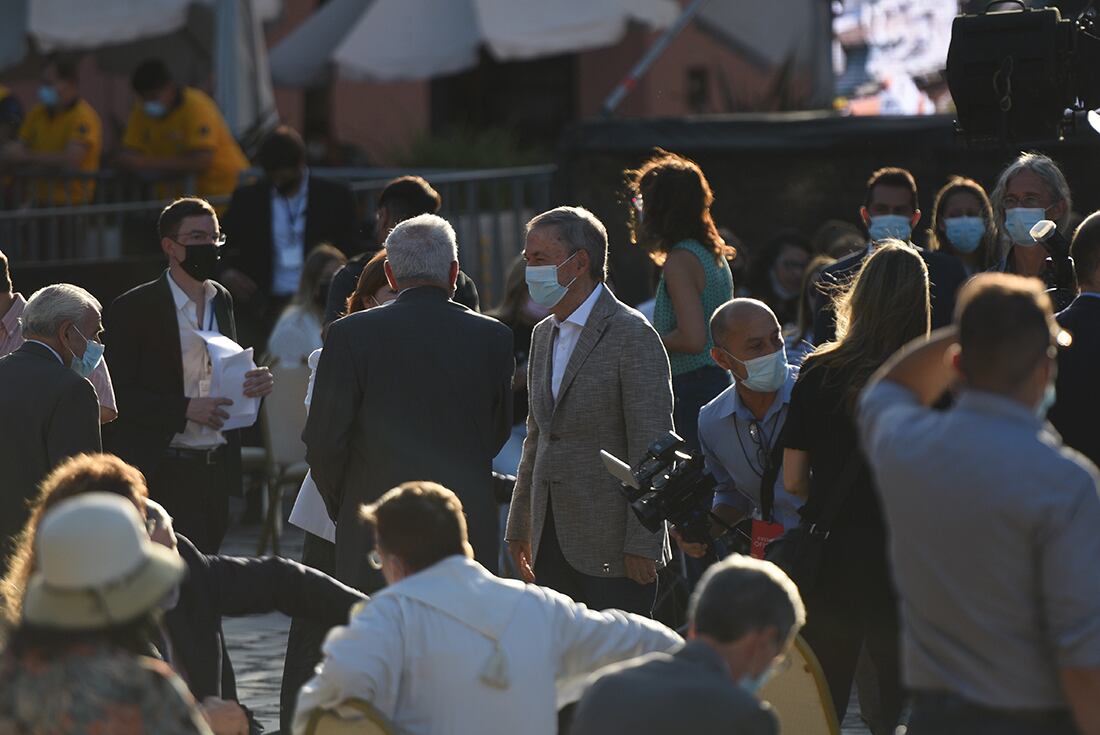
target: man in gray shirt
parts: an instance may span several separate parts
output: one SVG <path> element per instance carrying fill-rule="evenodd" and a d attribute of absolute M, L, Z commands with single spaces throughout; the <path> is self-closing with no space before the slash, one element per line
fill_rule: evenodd
<path fill-rule="evenodd" d="M 903 679 L 915 695 L 909 735 L 1100 733 L 1100 578 L 1095 567 L 1100 555 L 1100 500 L 1096 467 L 1063 445 L 1042 419 L 1053 398 L 1056 344 L 1065 343 L 1053 319 L 1050 302 L 1038 280 L 1002 274 L 977 275 L 961 292 L 954 325 L 900 351 L 871 382 L 860 400 L 860 430 L 890 531 L 892 561 L 903 623 Z M 940 413 L 928 407 L 961 376 L 963 389 L 954 408 Z"/>

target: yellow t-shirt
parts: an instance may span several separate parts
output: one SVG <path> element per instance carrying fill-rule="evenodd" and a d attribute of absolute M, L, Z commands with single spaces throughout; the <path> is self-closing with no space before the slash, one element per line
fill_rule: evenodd
<path fill-rule="evenodd" d="M 66 109 L 57 109 L 51 113 L 45 105 L 37 104 L 32 108 L 21 126 L 19 137 L 29 151 L 37 153 L 63 153 L 71 143 L 80 143 L 85 151 L 78 168 L 82 172 L 96 172 L 99 168 L 102 145 L 102 131 L 100 118 L 93 108 L 83 99 L 79 99 Z M 35 204 L 81 204 L 90 202 L 94 194 L 95 181 L 85 180 L 51 181 L 38 179 L 33 186 Z"/>
<path fill-rule="evenodd" d="M 128 121 L 123 140 L 123 147 L 154 157 L 178 157 L 192 151 L 211 150 L 214 155 L 210 167 L 198 175 L 196 182 L 197 195 L 205 197 L 231 194 L 237 185 L 240 172 L 248 168 L 249 163 L 230 131 L 214 101 L 200 90 L 186 86 L 182 91 L 182 102 L 161 118 L 154 118 L 145 113 L 140 103 L 135 104 Z M 182 194 L 178 186 L 161 188 L 158 194 L 166 198 Z"/>

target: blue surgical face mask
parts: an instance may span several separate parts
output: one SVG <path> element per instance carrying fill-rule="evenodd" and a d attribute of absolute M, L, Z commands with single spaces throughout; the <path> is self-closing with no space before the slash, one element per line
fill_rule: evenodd
<path fill-rule="evenodd" d="M 579 250 L 571 255 L 559 265 L 534 266 L 528 265 L 525 270 L 525 278 L 532 300 L 537 304 L 547 309 L 551 309 L 558 304 L 576 279 L 571 280 L 569 284 L 563 285 L 558 282 L 557 271 L 579 253 Z"/>
<path fill-rule="evenodd" d="M 1010 238 L 1014 244 L 1025 247 L 1033 247 L 1038 244 L 1030 234 L 1032 227 L 1045 218 L 1045 209 L 1039 208 L 1032 208 L 1019 207 L 1006 210 L 1005 215 L 1005 228 Z"/>
<path fill-rule="evenodd" d="M 750 390 L 762 393 L 769 393 L 779 390 L 786 381 L 788 373 L 788 365 L 784 346 L 774 353 L 747 361 L 740 360 L 723 348 L 719 348 L 728 356 L 735 361 L 745 366 L 748 376 L 744 379 L 738 378 L 738 382 Z"/>
<path fill-rule="evenodd" d="M 73 328 L 86 341 L 86 347 L 83 356 L 77 357 L 74 353 L 70 363 L 70 368 L 79 375 L 86 378 L 95 370 L 103 356 L 104 352 L 104 345 L 86 338 L 74 324 Z"/>
<path fill-rule="evenodd" d="M 774 671 L 774 667 L 770 666 L 755 677 L 747 675 L 743 676 L 738 683 L 742 689 L 752 695 L 756 696 L 771 677 Z"/>
<path fill-rule="evenodd" d="M 163 118 L 167 113 L 167 107 L 161 102 L 157 100 L 150 100 L 144 102 L 142 106 L 145 113 L 149 116 L 155 118 Z"/>
<path fill-rule="evenodd" d="M 1049 381 L 1045 389 L 1044 394 L 1040 402 L 1036 407 L 1036 414 L 1040 420 L 1045 420 L 1050 410 L 1056 402 L 1057 396 L 1055 383 Z"/>
<path fill-rule="evenodd" d="M 54 108 L 58 106 L 60 101 L 59 94 L 53 85 L 43 85 L 39 87 L 37 95 L 40 102 L 45 106 L 49 108 Z"/>
<path fill-rule="evenodd" d="M 907 243 L 911 235 L 911 218 L 901 215 L 886 214 L 871 216 L 868 229 L 871 239 L 876 242 L 884 239 L 893 238 Z"/>
<path fill-rule="evenodd" d="M 945 218 L 945 231 L 948 241 L 959 253 L 968 254 L 973 252 L 978 248 L 985 233 L 985 223 L 981 217 L 965 216 Z"/>

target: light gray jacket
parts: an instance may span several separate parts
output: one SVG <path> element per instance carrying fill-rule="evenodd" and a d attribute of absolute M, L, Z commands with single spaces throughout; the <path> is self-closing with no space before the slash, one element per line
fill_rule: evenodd
<path fill-rule="evenodd" d="M 556 404 L 551 391 L 554 323 L 549 317 L 534 328 L 528 364 L 529 408 L 526 438 L 508 518 L 506 539 L 530 542 L 536 559 L 550 494 L 554 496 L 554 520 L 563 554 L 572 567 L 585 574 L 604 577 L 625 577 L 624 553 L 638 555 L 665 563 L 669 557 L 667 533 L 652 534 L 641 526 L 619 490 L 619 482 L 606 471 L 599 454 L 602 448 L 634 466 L 652 442 L 672 429 L 672 395 L 669 362 L 660 338 L 640 313 L 623 304 L 605 287 L 593 308 L 565 370 Z"/>

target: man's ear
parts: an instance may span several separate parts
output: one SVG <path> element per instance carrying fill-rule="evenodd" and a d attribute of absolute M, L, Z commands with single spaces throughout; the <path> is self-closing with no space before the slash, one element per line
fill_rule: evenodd
<path fill-rule="evenodd" d="M 914 213 L 910 221 L 910 226 L 915 227 L 920 220 L 922 215 L 921 210 L 917 209 Z"/>
<path fill-rule="evenodd" d="M 384 263 L 384 271 L 388 284 L 393 291 L 399 291 L 398 286 L 388 259 Z"/>
<path fill-rule="evenodd" d="M 457 281 L 458 274 L 460 270 L 458 261 L 453 261 L 450 268 L 449 277 L 449 284 L 452 291 L 455 289 Z"/>
<path fill-rule="evenodd" d="M 866 206 L 860 206 L 860 214 L 861 220 L 865 226 L 870 227 L 870 215 L 868 211 Z"/>

